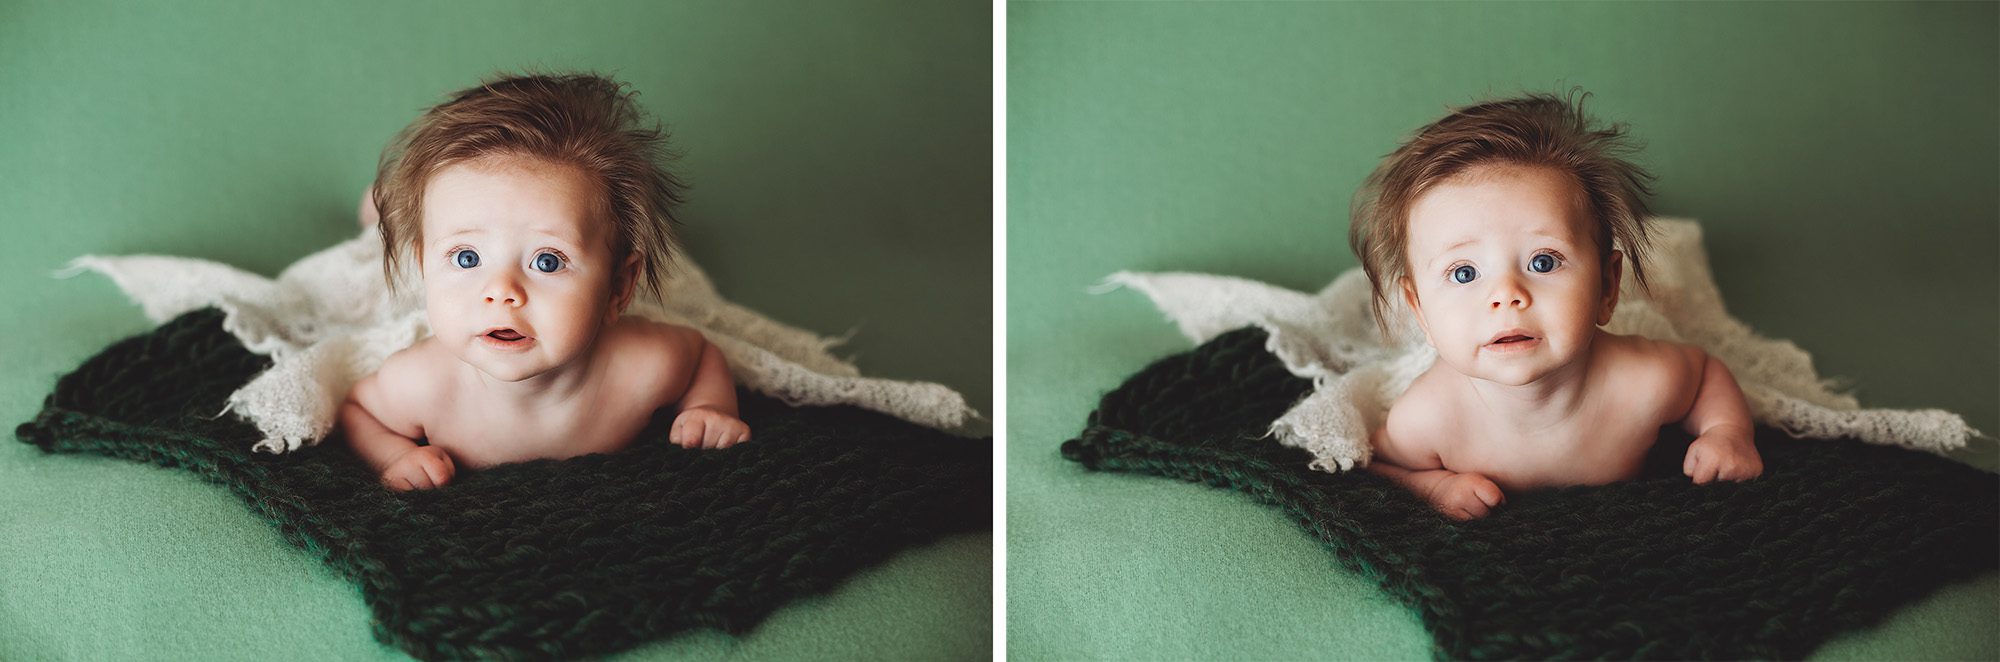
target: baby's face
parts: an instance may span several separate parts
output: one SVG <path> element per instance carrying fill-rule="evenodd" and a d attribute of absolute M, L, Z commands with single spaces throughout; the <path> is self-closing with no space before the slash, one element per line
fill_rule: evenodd
<path fill-rule="evenodd" d="M 592 217 L 595 188 L 578 170 L 533 161 L 489 159 L 450 166 L 429 179 L 423 199 L 422 268 L 429 321 L 435 337 L 459 359 L 495 379 L 514 383 L 566 365 L 589 351 L 601 328 L 617 316 L 612 290 L 615 278 L 609 225 Z"/>
<path fill-rule="evenodd" d="M 1434 187 L 1416 199 L 1410 210 L 1407 254 L 1410 272 L 1403 291 L 1440 360 L 1464 375 L 1508 385 L 1529 384 L 1588 355 L 1596 325 L 1608 322 L 1615 299 L 1619 257 L 1615 251 L 1608 267 L 1593 238 L 1594 223 L 1579 200 L 1580 187 L 1567 176 L 1546 168 L 1484 166 Z"/>

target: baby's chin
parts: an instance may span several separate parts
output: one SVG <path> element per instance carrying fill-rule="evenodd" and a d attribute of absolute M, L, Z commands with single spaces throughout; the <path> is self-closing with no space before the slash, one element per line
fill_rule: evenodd
<path fill-rule="evenodd" d="M 1518 387 L 1533 384 L 1546 375 L 1539 373 L 1529 374 L 1471 375 L 1476 379 L 1489 382 L 1497 385 Z"/>
<path fill-rule="evenodd" d="M 522 372 L 517 374 L 509 373 L 497 373 L 474 365 L 475 370 L 496 381 L 504 383 L 516 383 L 526 381 L 542 374 L 542 372 Z"/>
<path fill-rule="evenodd" d="M 1447 362 L 1450 368 L 1470 378 L 1503 386 L 1523 386 L 1535 383 L 1550 376 L 1555 371 L 1552 367 L 1541 365 L 1532 365 L 1516 361 L 1517 365 L 1508 365 L 1506 361 L 1476 360 L 1474 365 L 1463 365 L 1456 362 Z"/>
<path fill-rule="evenodd" d="M 480 360 L 461 354 L 457 356 L 463 365 L 493 380 L 506 383 L 515 383 L 531 379 L 547 372 L 548 367 L 532 367 L 519 360 L 527 357 L 518 357 L 513 361 L 504 362 L 487 360 Z"/>

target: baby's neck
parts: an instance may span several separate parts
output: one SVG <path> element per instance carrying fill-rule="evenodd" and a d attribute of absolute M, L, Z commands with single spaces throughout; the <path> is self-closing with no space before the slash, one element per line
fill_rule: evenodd
<path fill-rule="evenodd" d="M 1578 360 L 1527 384 L 1517 386 L 1501 384 L 1467 376 L 1465 380 L 1475 402 L 1483 406 L 1485 415 L 1503 429 L 1520 434 L 1529 435 L 1560 428 L 1575 418 L 1585 402 L 1588 361 Z"/>
<path fill-rule="evenodd" d="M 588 374 L 595 348 L 594 346 L 583 355 L 565 365 L 517 382 L 501 381 L 468 364 L 461 364 L 468 376 L 463 380 L 485 406 L 500 406 L 516 412 L 528 413 L 555 410 L 584 395 L 589 383 Z"/>

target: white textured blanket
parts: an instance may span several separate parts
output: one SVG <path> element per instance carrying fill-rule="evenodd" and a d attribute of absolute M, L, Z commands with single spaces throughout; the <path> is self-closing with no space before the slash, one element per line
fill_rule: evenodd
<path fill-rule="evenodd" d="M 376 369 L 390 355 L 430 335 L 419 286 L 405 286 L 393 298 L 383 279 L 380 237 L 372 226 L 356 237 L 301 259 L 272 280 L 207 260 L 159 256 L 82 256 L 56 275 L 68 278 L 89 269 L 108 275 L 156 324 L 210 305 L 225 312 L 224 327 L 253 352 L 272 356 L 274 365 L 230 396 L 227 409 L 255 424 L 265 437 L 254 449 L 277 454 L 317 443 L 331 431 L 339 404 L 353 384 Z M 659 301 L 637 297 L 627 314 L 698 329 L 725 354 L 737 384 L 795 405 L 855 405 L 940 430 L 959 428 L 978 416 L 958 393 L 940 384 L 861 377 L 855 366 L 827 351 L 842 341 L 778 323 L 720 297 L 703 272 L 684 256 L 677 256 Z"/>
<path fill-rule="evenodd" d="M 1282 444 L 1306 449 L 1315 457 L 1310 466 L 1321 471 L 1345 471 L 1369 462 L 1368 432 L 1381 425 L 1392 402 L 1436 359 L 1405 304 L 1395 297 L 1390 314 L 1391 339 L 1380 337 L 1370 303 L 1370 285 L 1364 273 L 1355 267 L 1315 295 L 1232 277 L 1183 273 L 1117 273 L 1107 278 L 1106 286 L 1125 286 L 1144 292 L 1196 344 L 1230 330 L 1255 324 L 1268 332 L 1267 348 L 1295 375 L 1314 379 L 1315 390 L 1272 424 L 1270 430 Z M 1788 341 L 1764 338 L 1726 312 L 1702 246 L 1700 226 L 1692 220 L 1654 218 L 1655 251 L 1647 265 L 1651 296 L 1641 295 L 1627 278 L 1608 331 L 1695 344 L 1727 364 L 1743 389 L 1755 420 L 1803 438 L 1848 437 L 1940 453 L 1963 446 L 1976 432 L 1956 414 L 1940 410 L 1861 409 L 1855 397 L 1834 391 L 1837 385 L 1818 376 L 1807 353 Z"/>

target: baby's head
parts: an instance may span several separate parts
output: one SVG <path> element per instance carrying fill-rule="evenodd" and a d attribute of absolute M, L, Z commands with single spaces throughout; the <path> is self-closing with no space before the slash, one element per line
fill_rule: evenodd
<path fill-rule="evenodd" d="M 654 292 L 673 249 L 672 212 L 683 188 L 663 167 L 665 134 L 647 125 L 631 94 L 618 82 L 591 75 L 531 75 L 495 79 L 462 91 L 428 111 L 397 136 L 381 159 L 374 196 L 381 218 L 385 276 L 393 289 L 406 258 L 413 258 L 421 275 L 432 333 L 464 361 L 502 381 L 518 381 L 570 362 L 591 346 L 600 330 L 623 312 L 641 286 Z"/>
<path fill-rule="evenodd" d="M 1597 325 L 1608 323 L 1616 303 L 1621 270 L 1627 264 L 1643 289 L 1650 175 L 1623 158 L 1636 149 L 1625 142 L 1623 125 L 1593 128 L 1580 103 L 1550 95 L 1533 95 L 1463 107 L 1422 129 L 1385 159 L 1355 196 L 1349 239 L 1370 279 L 1378 322 L 1386 329 L 1390 296 L 1402 296 L 1442 361 L 1462 373 L 1500 383 L 1523 385 L 1588 353 Z"/>

